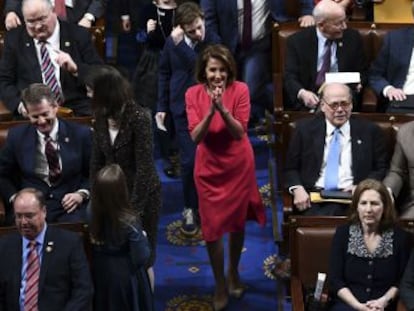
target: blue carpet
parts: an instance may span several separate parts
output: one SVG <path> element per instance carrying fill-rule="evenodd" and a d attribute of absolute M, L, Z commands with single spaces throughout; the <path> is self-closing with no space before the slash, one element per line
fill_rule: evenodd
<path fill-rule="evenodd" d="M 212 295 L 214 288 L 214 280 L 208 259 L 207 251 L 203 242 L 198 238 L 189 239 L 180 233 L 181 213 L 183 204 L 181 194 L 181 183 L 179 179 L 172 179 L 165 176 L 161 170 L 161 162 L 157 160 L 157 166 L 162 183 L 163 201 L 159 229 L 157 259 L 155 267 L 156 281 L 155 295 L 157 311 L 212 311 Z M 240 265 L 241 278 L 249 287 L 244 296 L 241 300 L 231 299 L 227 311 L 255 311 L 280 310 L 290 310 L 292 306 L 284 300 L 277 302 L 277 283 L 274 278 L 273 271 L 277 247 L 274 242 L 272 234 L 271 209 L 267 207 L 267 225 L 262 228 L 255 223 L 251 222 L 247 224 L 245 243 Z M 254 135 L 250 135 L 256 158 L 256 174 L 259 188 L 266 206 L 269 207 L 269 185 L 267 164 L 269 157 L 269 153 L 266 143 Z"/>

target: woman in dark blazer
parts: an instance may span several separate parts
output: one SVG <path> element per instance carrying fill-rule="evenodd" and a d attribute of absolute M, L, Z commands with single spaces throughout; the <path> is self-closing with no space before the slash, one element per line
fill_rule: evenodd
<path fill-rule="evenodd" d="M 147 232 L 151 247 L 151 256 L 146 268 L 151 268 L 155 260 L 156 238 L 159 215 L 161 204 L 161 191 L 160 182 L 155 167 L 153 156 L 153 150 L 151 124 L 149 113 L 135 102 L 133 92 L 129 83 L 117 70 L 109 66 L 97 67 L 95 72 L 91 73 L 92 78 L 88 79 L 87 85 L 92 93 L 92 107 L 96 121 L 94 128 L 91 162 L 91 182 L 95 179 L 96 172 L 107 164 L 115 163 L 120 165 L 126 176 L 132 206 L 141 218 L 143 229 Z M 153 270 L 149 269 L 149 273 L 153 282 Z"/>

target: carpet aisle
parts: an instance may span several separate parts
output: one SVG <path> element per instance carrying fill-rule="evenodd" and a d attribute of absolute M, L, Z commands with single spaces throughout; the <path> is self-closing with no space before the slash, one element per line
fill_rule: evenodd
<path fill-rule="evenodd" d="M 176 179 L 171 179 L 165 176 L 160 169 L 161 165 L 157 163 L 158 170 L 162 181 L 163 199 L 163 206 L 160 219 L 157 254 L 157 261 L 155 266 L 156 280 L 155 298 L 156 298 L 156 311 L 214 311 L 211 303 L 214 287 L 213 277 L 204 243 L 198 237 L 190 239 L 182 235 L 179 229 L 181 222 L 182 201 L 181 194 L 181 182 Z M 258 138 L 254 135 L 250 135 L 256 158 L 256 172 L 259 188 L 266 205 L 267 221 L 266 226 L 262 228 L 255 223 L 249 222 L 246 228 L 246 237 L 240 266 L 241 278 L 249 287 L 244 296 L 241 300 L 231 299 L 227 311 L 272 311 L 278 308 L 277 293 L 277 283 L 272 274 L 278 247 L 273 242 L 272 230 L 268 174 L 267 165 L 269 154 L 266 142 Z M 284 300 L 279 302 L 284 310 L 291 310 L 290 304 Z"/>

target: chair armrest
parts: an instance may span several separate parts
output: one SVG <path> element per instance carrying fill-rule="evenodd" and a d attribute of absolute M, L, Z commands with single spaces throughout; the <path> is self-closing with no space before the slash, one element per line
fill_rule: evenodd
<path fill-rule="evenodd" d="M 369 87 L 365 87 L 362 91 L 362 100 L 361 111 L 364 112 L 377 112 L 378 110 L 378 99 L 376 94 L 373 89 Z"/>
<path fill-rule="evenodd" d="M 3 101 L 0 100 L 0 121 L 9 121 L 13 119 L 13 114 L 6 106 Z"/>
<path fill-rule="evenodd" d="M 404 304 L 403 304 L 401 300 L 399 300 L 397 306 L 397 311 L 407 311 L 407 309 Z"/>
<path fill-rule="evenodd" d="M 290 284 L 291 294 L 291 298 L 292 310 L 299 311 L 304 311 L 304 297 L 303 293 L 302 284 L 300 280 L 295 276 L 291 276 Z"/>

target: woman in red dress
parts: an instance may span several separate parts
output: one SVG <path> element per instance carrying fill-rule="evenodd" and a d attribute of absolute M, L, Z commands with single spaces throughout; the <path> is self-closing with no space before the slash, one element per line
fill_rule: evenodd
<path fill-rule="evenodd" d="M 194 177 L 199 199 L 199 209 L 203 237 L 207 244 L 207 248 L 216 283 L 213 305 L 215 310 L 222 310 L 227 306 L 230 295 L 240 299 L 246 287 L 240 281 L 238 266 L 244 241 L 244 230 L 246 220 L 255 220 L 264 226 L 265 222 L 264 208 L 256 183 L 253 151 L 247 135 L 247 124 L 249 119 L 250 107 L 249 92 L 246 83 L 235 81 L 236 73 L 236 67 L 235 62 L 229 50 L 221 45 L 211 45 L 204 50 L 197 64 L 196 76 L 199 83 L 186 91 L 186 109 L 191 137 L 197 145 L 195 162 Z M 224 274 L 224 250 L 222 238 L 225 233 L 229 233 L 229 262 L 227 280 Z"/>

